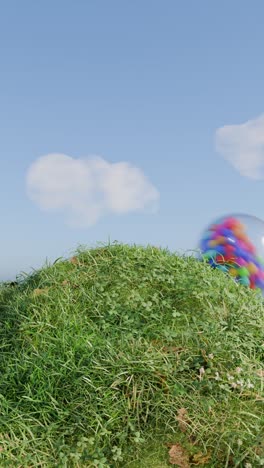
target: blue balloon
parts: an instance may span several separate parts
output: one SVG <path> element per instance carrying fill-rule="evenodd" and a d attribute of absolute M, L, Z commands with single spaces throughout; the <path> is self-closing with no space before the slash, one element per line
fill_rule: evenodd
<path fill-rule="evenodd" d="M 225 248 L 221 245 L 219 245 L 215 247 L 216 250 L 219 255 L 224 255 L 225 253 Z"/>
<path fill-rule="evenodd" d="M 257 279 L 255 283 L 256 287 L 260 288 L 260 289 L 264 290 L 264 281 L 261 279 Z"/>
<path fill-rule="evenodd" d="M 243 258 L 245 261 L 249 262 L 253 260 L 254 261 L 253 257 L 252 256 L 249 252 L 247 252 L 243 249 L 241 249 L 237 247 L 235 251 L 235 255 L 236 253 L 237 257 L 239 257 Z"/>
<path fill-rule="evenodd" d="M 202 239 L 202 241 L 200 243 L 200 248 L 202 251 L 203 252 L 207 251 L 209 248 L 209 241 L 206 239 Z"/>
<path fill-rule="evenodd" d="M 227 228 L 222 228 L 224 229 L 220 229 L 219 234 L 227 238 L 228 237 L 233 237 L 234 235 L 234 233 L 232 232 L 233 231 Z"/>
<path fill-rule="evenodd" d="M 233 236 L 229 236 L 226 238 L 227 244 L 231 245 L 235 245 L 237 241 L 235 237 Z"/>

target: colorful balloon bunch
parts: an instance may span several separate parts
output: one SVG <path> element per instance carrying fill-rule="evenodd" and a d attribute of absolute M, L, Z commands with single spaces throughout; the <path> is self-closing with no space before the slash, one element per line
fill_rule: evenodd
<path fill-rule="evenodd" d="M 240 283 L 253 289 L 259 289 L 264 293 L 264 261 L 260 258 L 255 246 L 254 246 L 247 233 L 247 228 L 245 224 L 235 217 L 226 217 L 215 223 L 210 226 L 203 236 L 200 244 L 200 248 L 202 252 L 202 257 L 206 259 L 212 267 L 217 268 L 229 274 L 233 277 Z"/>

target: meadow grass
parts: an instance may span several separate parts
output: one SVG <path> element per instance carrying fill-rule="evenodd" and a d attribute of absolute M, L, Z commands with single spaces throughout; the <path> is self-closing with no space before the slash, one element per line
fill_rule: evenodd
<path fill-rule="evenodd" d="M 240 467 L 264 467 L 264 305 L 255 292 L 238 285 L 230 278 L 191 257 L 183 257 L 155 247 L 128 246 L 116 243 L 92 249 L 79 249 L 71 260 L 62 259 L 28 276 L 21 275 L 16 285 L 1 284 L 0 293 L 0 467 L 90 467 L 163 468 L 171 466 Z"/>

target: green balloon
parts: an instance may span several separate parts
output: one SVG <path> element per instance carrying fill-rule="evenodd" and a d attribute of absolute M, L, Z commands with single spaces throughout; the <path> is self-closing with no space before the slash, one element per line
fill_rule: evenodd
<path fill-rule="evenodd" d="M 242 267 L 238 269 L 238 276 L 240 276 L 242 278 L 246 278 L 250 276 L 250 273 L 246 267 Z"/>

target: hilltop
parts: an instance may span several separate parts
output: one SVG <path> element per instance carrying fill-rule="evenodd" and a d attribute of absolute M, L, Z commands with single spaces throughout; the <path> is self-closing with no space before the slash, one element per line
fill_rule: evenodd
<path fill-rule="evenodd" d="M 264 466 L 264 393 L 264 306 L 256 293 L 235 283 L 232 279 L 191 257 L 186 257 L 153 247 L 128 246 L 116 244 L 92 249 L 79 249 L 71 259 L 63 259 L 28 276 L 20 276 L 15 286 L 3 284 L 0 289 L 0 371 L 0 466 L 25 467 L 104 467 L 163 468 L 174 465 L 184 468 L 191 466 L 226 467 Z"/>

